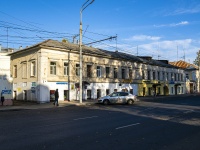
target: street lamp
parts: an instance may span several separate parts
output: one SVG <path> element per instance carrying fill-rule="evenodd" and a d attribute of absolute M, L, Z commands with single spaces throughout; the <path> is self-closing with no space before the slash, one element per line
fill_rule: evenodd
<path fill-rule="evenodd" d="M 80 92 L 79 95 L 80 93 L 79 98 L 81 104 L 82 102 L 82 69 L 83 71 L 82 64 L 82 13 L 84 10 L 85 9 L 91 4 L 95 1 L 93 0 L 87 0 L 82 6 L 80 10 L 80 28 L 79 32 L 80 34 L 79 39 L 80 37 L 79 41 L 80 51 L 80 67 L 79 65 L 80 69 L 80 74 L 79 89 L 80 89 L 79 92 Z"/>

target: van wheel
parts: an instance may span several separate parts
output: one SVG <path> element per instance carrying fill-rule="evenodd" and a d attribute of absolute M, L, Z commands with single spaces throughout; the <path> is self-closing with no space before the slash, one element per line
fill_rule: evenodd
<path fill-rule="evenodd" d="M 104 100 L 103 103 L 104 105 L 108 105 L 109 103 L 109 101 L 108 100 Z"/>
<path fill-rule="evenodd" d="M 131 105 L 135 102 L 134 101 L 130 99 L 130 100 L 127 101 L 128 106 L 129 105 Z"/>

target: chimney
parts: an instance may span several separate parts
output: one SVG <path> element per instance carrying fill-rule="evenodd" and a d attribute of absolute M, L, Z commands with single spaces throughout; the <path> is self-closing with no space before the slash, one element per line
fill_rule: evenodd
<path fill-rule="evenodd" d="M 21 47 L 20 45 L 19 50 L 22 50 L 22 46 Z"/>

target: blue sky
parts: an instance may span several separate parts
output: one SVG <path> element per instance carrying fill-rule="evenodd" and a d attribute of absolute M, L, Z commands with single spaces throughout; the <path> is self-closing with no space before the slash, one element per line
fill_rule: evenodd
<path fill-rule="evenodd" d="M 169 0 L 165 1 L 161 0 L 96 0 L 83 11 L 83 42 L 85 44 L 96 41 L 105 39 L 109 37 L 117 35 L 117 39 L 108 40 L 98 43 L 92 44 L 92 46 L 108 50 L 116 50 L 136 55 L 151 56 L 155 59 L 167 59 L 171 61 L 184 60 L 184 55 L 186 61 L 192 63 L 196 57 L 196 53 L 200 48 L 200 0 Z M 81 5 L 87 0 L 5 0 L 7 1 L 1 0 L 0 3 L 0 44 L 4 47 L 13 47 L 17 48 L 20 46 L 26 47 L 48 39 L 55 39 L 60 41 L 64 38 L 72 42 L 73 36 L 79 34 L 80 12 Z M 75 40 L 79 40 L 78 36 Z"/>

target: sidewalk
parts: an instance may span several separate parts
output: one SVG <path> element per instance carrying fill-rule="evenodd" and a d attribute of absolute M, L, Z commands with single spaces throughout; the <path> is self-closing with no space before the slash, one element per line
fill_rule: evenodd
<path fill-rule="evenodd" d="M 83 101 L 81 104 L 79 101 L 59 101 L 59 106 L 55 106 L 54 107 L 53 102 L 45 103 L 40 103 L 25 101 L 20 100 L 16 100 L 14 101 L 12 106 L 1 106 L 0 104 L 0 112 L 3 111 L 17 111 L 22 110 L 37 109 L 50 108 L 59 107 L 74 106 L 72 105 L 79 106 L 92 105 L 96 103 L 98 101 L 92 100 Z"/>

